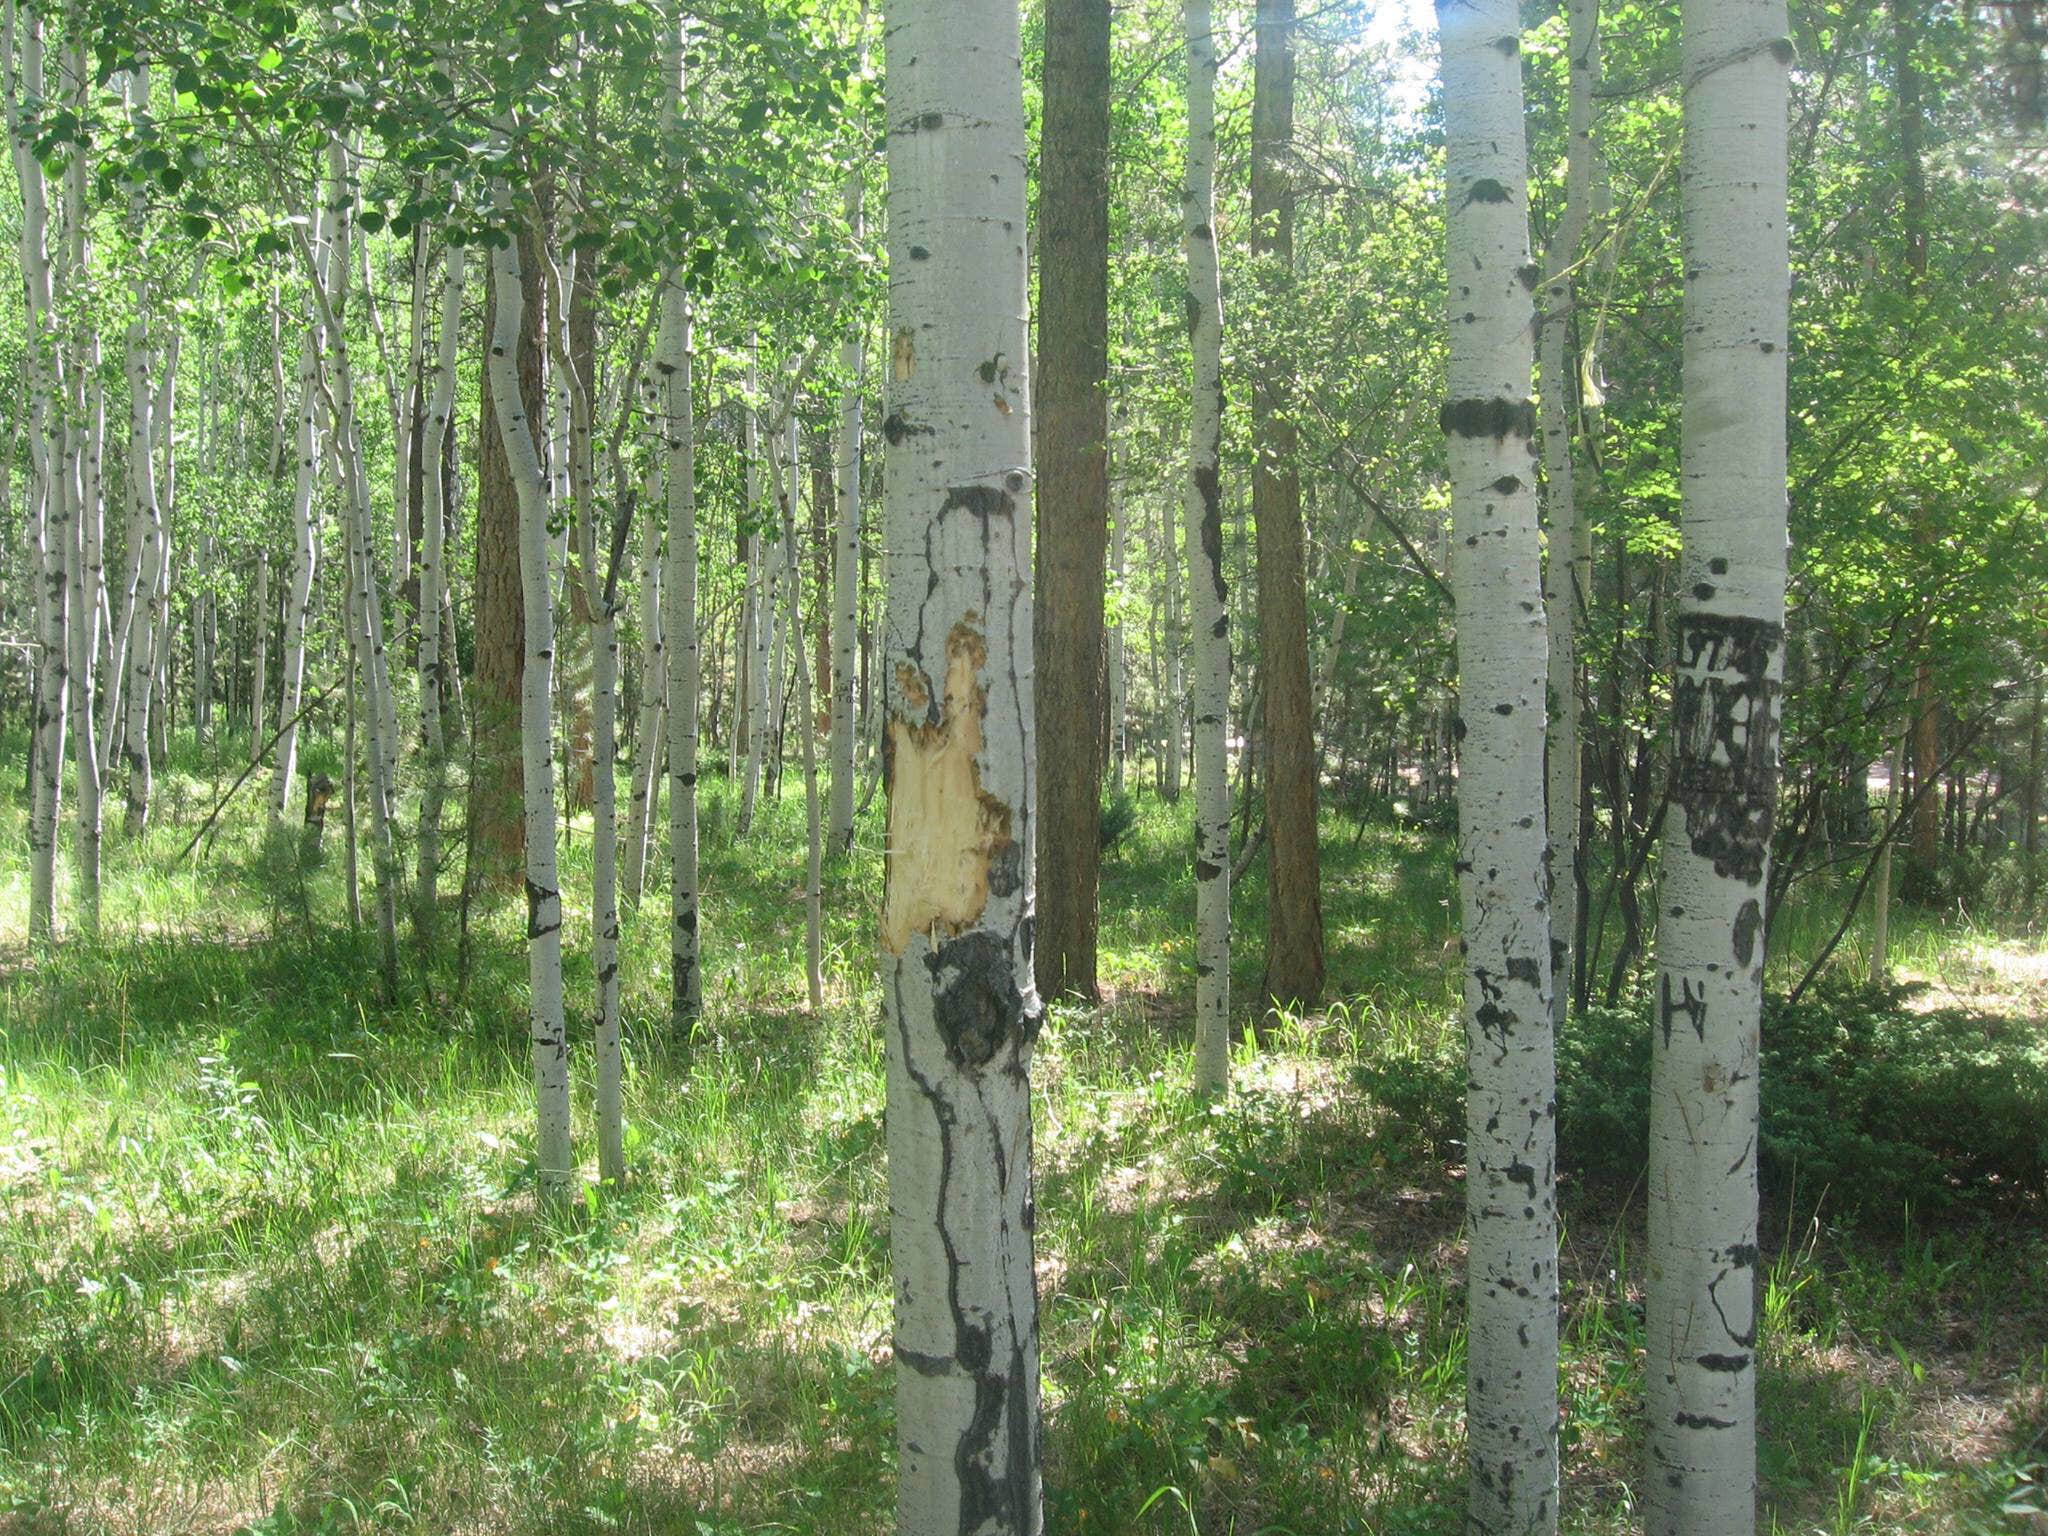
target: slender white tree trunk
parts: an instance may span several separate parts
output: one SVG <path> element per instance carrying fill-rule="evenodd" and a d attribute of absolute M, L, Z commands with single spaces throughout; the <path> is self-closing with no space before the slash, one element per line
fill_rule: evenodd
<path fill-rule="evenodd" d="M 641 639 L 640 671 L 641 703 L 635 738 L 635 757 L 627 845 L 626 900 L 637 907 L 644 888 L 665 753 L 666 655 L 661 616 L 662 529 L 666 505 L 657 500 L 661 482 L 659 464 L 650 460 L 640 498 L 643 511 L 638 569 L 638 617 Z"/>
<path fill-rule="evenodd" d="M 758 420 L 755 404 L 758 396 L 757 366 L 751 349 L 745 386 L 747 406 L 742 419 L 742 449 L 746 474 L 747 562 L 746 640 L 749 650 L 747 692 L 747 766 L 737 827 L 740 836 L 750 831 L 760 786 L 766 742 L 770 731 L 768 681 L 770 664 L 769 639 L 773 626 L 773 605 L 768 563 L 763 556 L 757 522 L 760 515 Z"/>
<path fill-rule="evenodd" d="M 1542 602 L 1536 489 L 1532 482 L 1532 299 L 1518 9 L 1513 0 L 1439 0 L 1447 167 L 1450 346 L 1447 401 L 1442 412 L 1451 485 L 1460 700 L 1459 853 L 1468 1063 L 1468 1531 L 1477 1536 L 1545 1536 L 1556 1529 L 1558 1309 L 1554 1164 L 1554 1038 L 1551 1023 L 1544 768 L 1546 632 Z"/>
<path fill-rule="evenodd" d="M 822 956 L 822 844 L 815 720 L 813 713 L 810 668 L 801 615 L 802 569 L 798 553 L 796 511 L 802 475 L 794 397 L 788 413 L 785 458 L 779 494 L 787 608 L 786 628 L 794 655 L 797 687 L 796 711 L 803 752 L 807 824 L 806 916 L 807 928 L 807 981 L 809 1004 L 814 1014 L 823 1009 Z"/>
<path fill-rule="evenodd" d="M 1594 152 L 1592 102 L 1600 71 L 1598 32 L 1599 0 L 1568 0 L 1568 149 L 1565 204 L 1544 260 L 1539 368 L 1547 541 L 1544 596 L 1548 636 L 1547 684 L 1551 707 L 1546 766 L 1546 797 L 1551 876 L 1552 1018 L 1561 1027 L 1571 992 L 1571 946 L 1576 931 L 1580 763 L 1580 713 L 1576 633 L 1590 575 L 1590 537 L 1576 497 L 1568 337 L 1576 285 L 1573 274 L 1581 258 L 1589 215 Z"/>
<path fill-rule="evenodd" d="M 1187 0 L 1184 17 L 1189 74 L 1188 104 L 1189 134 L 1182 201 L 1184 250 L 1189 272 L 1189 325 L 1193 367 L 1190 450 L 1183 498 L 1190 591 L 1196 850 L 1196 1042 L 1194 1079 L 1199 1092 L 1219 1093 L 1228 1087 L 1229 1057 L 1230 959 L 1228 725 L 1231 658 L 1220 495 L 1221 371 L 1222 314 L 1217 240 L 1213 229 L 1215 152 L 1214 92 L 1218 63 L 1210 0 Z M 1118 548 L 1121 561 L 1125 513 L 1118 513 Z M 1121 731 L 1121 709 L 1112 729 Z"/>
<path fill-rule="evenodd" d="M 1684 0 L 1681 62 L 1685 110 L 1682 207 L 1686 291 L 1683 359 L 1681 604 L 1674 627 L 1672 813 L 1665 827 L 1652 1072 L 1645 1392 L 1648 1454 L 1645 1527 L 1648 1536 L 1746 1536 L 1754 1530 L 1759 1020 L 1765 963 L 1763 913 L 1777 785 L 1786 561 L 1787 125 L 1789 44 L 1785 0 Z"/>
<path fill-rule="evenodd" d="M 389 675 L 382 599 L 377 574 L 370 497 L 345 320 L 349 269 L 350 218 L 344 150 L 336 139 L 328 148 L 329 202 L 334 209 L 333 242 L 325 267 L 316 259 L 306 263 L 326 340 L 327 400 L 332 419 L 334 449 L 341 473 L 349 555 L 346 576 L 353 596 L 350 617 L 362 667 L 371 782 L 371 832 L 377 888 L 377 919 L 386 996 L 395 997 L 398 985 L 397 908 L 400 876 L 395 841 L 397 749 L 396 711 Z"/>
<path fill-rule="evenodd" d="M 592 669 L 592 954 L 597 990 L 593 1053 L 596 1082 L 594 1113 L 601 1179 L 620 1184 L 626 1175 L 623 1141 L 616 790 L 618 654 L 616 612 L 617 574 L 610 530 L 601 542 L 596 501 L 593 426 L 595 381 L 578 370 L 595 367 L 595 313 L 582 308 L 592 297 L 591 288 L 576 285 L 572 268 L 557 273 L 552 292 L 566 323 L 550 328 L 551 349 L 567 410 L 565 454 L 576 553 L 572 573 L 580 566 L 583 604 L 589 616 Z"/>
<path fill-rule="evenodd" d="M 31 750 L 30 879 L 29 937 L 34 944 L 54 940 L 56 864 L 68 682 L 67 601 L 64 554 L 70 535 L 69 510 L 63 492 L 60 401 L 64 393 L 64 361 L 57 337 L 45 178 L 20 111 L 23 94 L 41 98 L 46 88 L 42 13 L 31 8 L 18 17 L 14 0 L 7 0 L 5 11 L 6 106 L 10 144 L 21 196 L 20 257 L 27 297 L 27 370 L 29 374 L 31 497 L 38 511 L 30 520 L 38 538 L 30 559 L 38 587 L 39 649 Z M 19 68 L 15 41 L 18 19 L 20 29 Z"/>
<path fill-rule="evenodd" d="M 279 707 L 282 726 L 270 789 L 270 816 L 273 826 L 279 823 L 289 808 L 297 764 L 299 726 L 297 722 L 304 687 L 306 638 L 316 559 L 314 493 L 320 453 L 317 384 L 321 337 L 316 308 L 302 336 L 297 374 L 298 398 L 293 497 L 294 561 L 285 607 Z M 317 252 L 332 238 L 328 211 L 323 205 L 314 216 L 312 241 Z"/>
<path fill-rule="evenodd" d="M 444 441 L 452 426 L 467 259 L 465 246 L 451 242 L 445 252 L 436 367 L 422 434 L 423 470 L 418 653 L 419 721 L 423 774 L 414 898 L 414 935 L 421 952 L 431 952 L 437 912 L 441 821 L 447 779 L 446 696 L 440 609 L 447 589 L 444 502 L 446 490 Z"/>
<path fill-rule="evenodd" d="M 1108 729 L 1108 760 L 1112 783 L 1119 790 L 1124 787 L 1126 771 L 1127 662 L 1125 629 L 1122 622 L 1110 624 L 1106 634 L 1109 712 Z M 1114 590 L 1121 592 L 1127 559 L 1129 500 L 1115 498 L 1113 494 L 1110 510 L 1111 532 L 1111 582 Z"/>
<path fill-rule="evenodd" d="M 252 762 L 259 760 L 263 749 L 268 679 L 268 646 L 271 610 L 269 553 L 267 549 L 258 549 L 252 609 L 254 633 L 254 655 L 250 709 L 251 737 L 250 752 Z"/>
<path fill-rule="evenodd" d="M 702 1011 L 697 792 L 701 679 L 697 616 L 698 531 L 696 526 L 691 307 L 678 272 L 666 282 L 657 372 L 663 381 L 667 477 L 667 553 L 662 585 L 662 629 L 665 657 L 671 860 L 671 1022 L 678 1032 L 688 1031 Z M 669 87 L 671 118 L 680 113 L 681 64 L 679 51 Z M 750 455 L 748 470 L 750 487 L 755 469 Z"/>
<path fill-rule="evenodd" d="M 841 349 L 841 365 L 849 380 L 840 397 L 836 461 L 836 505 L 831 622 L 833 660 L 830 750 L 830 846 L 837 856 L 850 853 L 854 832 L 855 763 L 859 564 L 860 560 L 862 389 L 865 361 L 862 330 L 858 322 Z M 855 244 L 864 239 L 863 204 L 864 165 L 856 164 L 847 181 L 846 212 Z"/>
<path fill-rule="evenodd" d="M 886 456 L 887 641 L 882 652 L 889 773 L 882 962 L 888 1055 L 887 1130 L 891 1196 L 901 1533 L 1033 1536 L 1042 1529 L 1038 1328 L 1032 1240 L 1030 1060 L 1041 1015 L 1030 944 L 1034 828 L 1029 402 L 1026 329 L 1025 144 L 1016 0 L 889 0 L 884 9 L 888 45 L 889 445 Z"/>
<path fill-rule="evenodd" d="M 68 707 L 76 799 L 73 857 L 81 926 L 88 938 L 98 938 L 100 921 L 101 785 L 94 716 L 94 670 L 99 619 L 103 604 L 99 458 L 104 412 L 98 377 L 100 351 L 96 328 L 73 337 L 65 425 L 64 495 L 70 506 L 64 553 L 68 591 Z M 89 283 L 87 168 L 84 146 L 74 146 L 65 172 L 65 288 Z M 71 109 L 83 117 L 87 104 L 87 77 L 80 8 L 75 2 L 67 11 L 64 76 Z"/>
<path fill-rule="evenodd" d="M 558 1202 L 568 1193 L 573 1179 L 568 1061 L 561 958 L 562 901 L 558 883 L 552 740 L 552 676 L 554 657 L 554 618 L 549 563 L 548 503 L 551 478 L 540 460 L 533 424 L 526 415 L 515 360 L 524 307 L 518 240 L 509 238 L 493 249 L 494 313 L 486 372 L 499 431 L 520 503 L 520 545 L 525 647 L 521 705 L 532 1064 L 538 1116 L 537 1167 L 543 1197 Z M 501 216 L 509 211 L 509 195 L 501 182 L 495 193 Z"/>
<path fill-rule="evenodd" d="M 1185 696 L 1181 647 L 1181 561 L 1174 517 L 1164 504 L 1160 510 L 1160 568 L 1166 573 L 1162 632 L 1164 644 L 1164 692 L 1160 701 L 1163 759 L 1162 771 L 1164 796 L 1170 802 L 1177 802 L 1182 788 L 1183 773 L 1182 722 Z"/>

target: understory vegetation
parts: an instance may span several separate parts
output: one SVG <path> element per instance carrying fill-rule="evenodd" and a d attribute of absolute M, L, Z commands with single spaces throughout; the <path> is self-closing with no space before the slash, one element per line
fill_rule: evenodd
<path fill-rule="evenodd" d="M 522 910 L 498 894 L 476 895 L 464 974 L 453 942 L 410 968 L 397 1006 L 377 1000 L 374 933 L 344 920 L 339 819 L 301 900 L 264 855 L 260 800 L 233 802 L 214 843 L 180 856 L 216 795 L 209 765 L 186 755 L 161 783 L 167 814 L 109 864 L 103 940 L 34 957 L 6 930 L 0 998 L 0 1532 L 855 1532 L 886 1528 L 893 1498 L 889 1256 L 879 1004 L 867 955 L 879 892 L 879 801 L 827 881 L 827 1007 L 805 1006 L 800 793 L 765 802 L 760 837 L 736 843 L 724 780 L 705 780 L 706 1013 L 690 1039 L 673 1038 L 658 964 L 667 913 L 652 899 L 624 925 L 628 1181 L 549 1216 L 536 1198 Z M 1191 1096 L 1190 810 L 1140 790 L 1103 870 L 1105 1006 L 1050 1011 L 1034 1071 L 1049 1531 L 1456 1533 L 1462 1522 L 1463 1325 L 1455 881 L 1448 833 L 1385 808 L 1323 811 L 1331 1007 L 1238 1042 L 1228 1101 Z M 1809 886 L 1782 913 L 1765 1037 L 1761 1450 L 1764 1512 L 1781 1532 L 2016 1532 L 2041 1519 L 2048 1475 L 2048 1240 L 2041 1218 L 2048 1098 L 2042 957 L 1954 913 L 1893 909 L 1894 990 L 1852 991 L 1856 939 L 1796 1007 L 1781 1000 L 1846 893 Z M 1570 1022 L 1560 1051 L 1565 1530 L 1630 1530 L 1639 1474 L 1646 1008 L 1635 1000 Z M 0 799 L 0 913 L 18 923 L 22 805 Z M 564 890 L 587 890 L 588 820 L 568 827 Z M 1264 882 L 1245 881 L 1236 919 L 1256 933 Z M 588 995 L 588 951 L 570 948 L 570 994 Z"/>

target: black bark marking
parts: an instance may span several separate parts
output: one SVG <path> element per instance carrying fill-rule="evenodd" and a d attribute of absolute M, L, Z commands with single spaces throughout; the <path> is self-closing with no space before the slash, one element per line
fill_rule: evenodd
<path fill-rule="evenodd" d="M 1782 626 L 1767 620 L 1689 613 L 1679 618 L 1674 675 L 1675 725 L 1671 793 L 1684 810 L 1691 851 L 1712 862 L 1717 875 L 1755 886 L 1762 882 L 1772 832 L 1778 761 L 1780 685 L 1768 676 L 1768 667 L 1782 644 Z"/>
<path fill-rule="evenodd" d="M 1224 566 L 1219 482 L 1216 466 L 1213 462 L 1196 467 L 1194 478 L 1201 502 L 1200 521 L 1200 535 L 1203 552 L 1213 584 L 1217 601 L 1227 605 L 1227 591 L 1223 573 Z"/>
<path fill-rule="evenodd" d="M 542 923 L 540 915 L 541 909 L 546 902 L 559 899 L 559 892 L 537 886 L 530 878 L 525 881 L 528 913 L 527 938 L 531 941 L 560 928 L 559 916 L 551 923 Z"/>
<path fill-rule="evenodd" d="M 1511 474 L 1503 476 L 1492 483 L 1490 488 L 1497 494 L 1505 496 L 1514 494 L 1523 488 L 1523 483 L 1518 477 Z"/>
<path fill-rule="evenodd" d="M 932 977 L 934 1018 L 950 1059 L 962 1068 L 980 1069 L 993 1060 L 1005 1044 L 1021 1049 L 1036 1033 L 1016 980 L 1014 956 L 1007 938 L 983 931 L 971 931 L 942 943 L 924 958 Z"/>
<path fill-rule="evenodd" d="M 1542 977 L 1538 963 L 1535 959 L 1527 957 L 1510 957 L 1506 963 L 1507 974 L 1510 980 L 1522 982 L 1532 986 L 1540 986 Z"/>
<path fill-rule="evenodd" d="M 920 245 L 912 245 L 909 249 L 909 256 L 914 261 L 923 261 L 929 259 L 930 253 L 928 249 Z"/>
<path fill-rule="evenodd" d="M 1733 946 L 1735 958 L 1744 966 L 1749 965 L 1756 951 L 1756 941 L 1762 927 L 1762 917 L 1758 901 L 1751 897 L 1739 910 L 1733 927 Z"/>
<path fill-rule="evenodd" d="M 1698 1357 L 1697 1364 L 1703 1369 L 1713 1372 L 1735 1374 L 1747 1369 L 1751 1362 L 1751 1356 L 1744 1354 L 1724 1354 L 1708 1353 Z"/>
<path fill-rule="evenodd" d="M 1703 1043 L 1707 1009 L 1704 984 L 1696 991 L 1691 981 L 1681 977 L 1679 981 L 1680 995 L 1675 999 L 1672 994 L 1671 975 L 1667 972 L 1659 977 L 1659 1021 L 1663 1030 L 1664 1043 L 1669 1046 L 1674 1021 L 1682 1013 Z"/>
<path fill-rule="evenodd" d="M 882 428 L 886 441 L 892 446 L 899 446 L 908 438 L 915 435 L 931 435 L 935 429 L 911 423 L 900 407 L 885 417 Z"/>
<path fill-rule="evenodd" d="M 1532 440 L 1536 429 L 1536 406 L 1530 399 L 1513 400 L 1502 397 L 1451 399 L 1440 408 L 1439 424 L 1446 433 L 1468 438 L 1492 438 L 1504 442 L 1510 435 Z"/>
<path fill-rule="evenodd" d="M 1490 178 L 1477 178 L 1469 185 L 1464 202 L 1460 204 L 1460 209 L 1474 202 L 1490 204 L 1504 204 L 1512 201 L 1512 195 L 1507 187 L 1497 180 Z"/>
<path fill-rule="evenodd" d="M 1734 1421 L 1720 1419 L 1712 1416 L 1681 1411 L 1674 1415 L 1674 1423 L 1680 1427 L 1711 1430 L 1730 1429 L 1736 1427 Z"/>

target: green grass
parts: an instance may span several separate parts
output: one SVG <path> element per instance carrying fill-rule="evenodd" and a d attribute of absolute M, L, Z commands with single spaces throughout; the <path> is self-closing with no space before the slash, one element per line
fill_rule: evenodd
<path fill-rule="evenodd" d="M 339 824 L 302 921 L 265 886 L 258 800 L 235 808 L 208 860 L 174 861 L 210 801 L 211 761 L 183 758 L 166 780 L 178 817 L 133 847 L 109 837 L 105 941 L 31 960 L 19 944 L 25 893 L 19 801 L 0 806 L 0 1532 L 849 1532 L 885 1529 L 893 1497 L 887 1210 L 871 936 L 880 887 L 874 820 L 828 887 L 828 1008 L 804 1008 L 800 776 L 737 848 L 723 784 L 706 782 L 707 1020 L 692 1041 L 668 1037 L 661 911 L 634 913 L 623 936 L 632 1184 L 549 1218 L 533 1199 L 520 914 L 500 900 L 479 915 L 474 976 L 453 971 L 453 877 L 444 955 L 409 962 L 402 1002 L 378 1003 L 372 935 L 348 931 L 339 892 Z M 1428 1052 L 1456 1024 L 1455 884 L 1441 833 L 1328 816 L 1325 897 L 1333 1007 L 1239 1047 L 1238 1093 L 1215 1108 L 1187 1096 L 1193 960 L 1187 812 L 1148 799 L 1104 876 L 1105 1008 L 1053 1010 L 1037 1058 L 1039 1219 L 1050 1531 L 1455 1533 L 1462 1524 L 1461 1189 L 1454 1168 L 1419 1153 L 1355 1083 L 1352 1061 Z M 1770 1214 L 1762 1388 L 1766 1521 L 1785 1531 L 2012 1531 L 2042 1499 L 2048 1359 L 2048 1245 L 2038 1220 L 1847 1228 L 1795 1201 Z M 1641 1191 L 1566 1185 L 1564 1204 L 1566 1530 L 1628 1531 L 1639 1452 Z M 566 853 L 571 999 L 589 1002 L 587 823 Z M 1901 912 L 1901 954 L 1919 966 L 1986 939 Z M 1237 897 L 1239 996 L 1258 980 L 1263 865 Z"/>

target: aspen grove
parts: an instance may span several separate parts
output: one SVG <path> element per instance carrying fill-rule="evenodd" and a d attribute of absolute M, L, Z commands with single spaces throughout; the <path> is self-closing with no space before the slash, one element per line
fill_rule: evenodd
<path fill-rule="evenodd" d="M 1567 1536 L 2026 1531 L 2048 1521 L 2048 915 L 2042 887 L 2048 598 L 2048 0 L 1121 0 L 0 0 L 0 250 L 0 756 L 0 1395 L 0 1532 L 314 1536 L 356 1531 Z"/>

